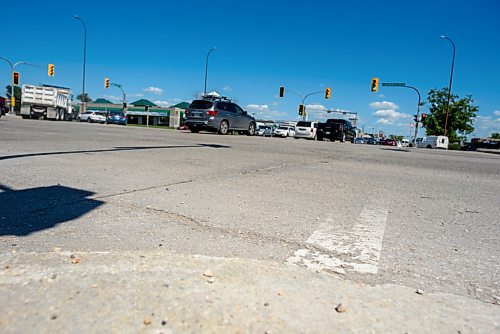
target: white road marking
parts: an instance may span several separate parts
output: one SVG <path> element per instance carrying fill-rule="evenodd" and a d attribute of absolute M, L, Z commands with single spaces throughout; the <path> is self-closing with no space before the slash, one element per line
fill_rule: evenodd
<path fill-rule="evenodd" d="M 386 200 L 376 199 L 364 208 L 354 225 L 351 232 L 347 232 L 339 229 L 334 220 L 330 217 L 326 221 L 323 227 L 313 233 L 305 242 L 317 250 L 305 249 L 300 249 L 295 252 L 294 255 L 287 259 L 286 263 L 304 266 L 312 270 L 325 269 L 340 273 L 345 273 L 350 270 L 362 273 L 376 274 L 378 269 L 378 263 L 380 258 L 388 213 L 388 204 Z"/>

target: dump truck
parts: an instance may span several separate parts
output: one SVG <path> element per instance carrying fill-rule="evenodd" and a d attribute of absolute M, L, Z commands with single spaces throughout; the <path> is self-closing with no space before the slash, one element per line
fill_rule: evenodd
<path fill-rule="evenodd" d="M 22 86 L 21 107 L 21 115 L 23 119 L 36 119 L 67 120 L 72 120 L 71 92 L 69 88 L 46 85 L 38 86 L 26 84 Z"/>

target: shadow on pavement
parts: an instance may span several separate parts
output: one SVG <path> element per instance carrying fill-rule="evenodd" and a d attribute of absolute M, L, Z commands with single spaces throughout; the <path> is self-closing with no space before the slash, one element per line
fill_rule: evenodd
<path fill-rule="evenodd" d="M 403 152 L 409 152 L 411 151 L 407 149 L 395 148 L 379 148 L 382 150 L 392 151 Z"/>
<path fill-rule="evenodd" d="M 0 184 L 0 201 L 1 205 L 0 214 L 0 236 L 9 235 L 23 236 L 38 231 L 51 228 L 58 224 L 73 220 L 93 210 L 105 202 L 87 198 L 95 193 L 87 191 L 61 186 L 56 186 L 42 187 L 19 190 L 13 190 Z"/>
<path fill-rule="evenodd" d="M 71 154 L 101 153 L 106 152 L 132 151 L 139 150 L 169 149 L 182 148 L 202 148 L 206 147 L 213 148 L 230 148 L 230 146 L 215 144 L 196 144 L 194 145 L 185 145 L 157 146 L 149 146 L 127 147 L 117 147 L 110 149 L 81 150 L 70 151 L 48 152 L 29 153 L 6 156 L 0 156 L 0 160 L 6 160 L 20 158 L 40 156 L 60 155 Z"/>

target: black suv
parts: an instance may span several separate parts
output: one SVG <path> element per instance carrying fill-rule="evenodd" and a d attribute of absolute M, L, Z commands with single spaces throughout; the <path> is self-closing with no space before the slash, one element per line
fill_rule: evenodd
<path fill-rule="evenodd" d="M 350 121 L 342 119 L 327 119 L 326 122 L 318 124 L 317 133 L 317 140 L 323 141 L 324 139 L 328 139 L 331 141 L 339 140 L 344 143 L 347 140 L 351 141 L 353 144 L 356 137 L 356 132 Z"/>
<path fill-rule="evenodd" d="M 255 135 L 256 127 L 256 120 L 236 104 L 225 98 L 220 98 L 207 98 L 193 101 L 186 110 L 186 121 L 185 123 L 192 133 L 196 133 L 201 130 L 216 131 L 220 134 L 225 135 L 230 131 L 244 132 L 251 136 Z"/>

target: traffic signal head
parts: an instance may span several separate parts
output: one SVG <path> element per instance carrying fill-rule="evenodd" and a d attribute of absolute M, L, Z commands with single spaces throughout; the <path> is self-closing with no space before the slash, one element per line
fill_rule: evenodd
<path fill-rule="evenodd" d="M 379 78 L 372 78 L 371 85 L 371 92 L 378 92 L 379 80 Z"/>
<path fill-rule="evenodd" d="M 300 104 L 299 107 L 299 115 L 301 116 L 305 116 L 305 106 L 302 104 Z"/>
<path fill-rule="evenodd" d="M 109 78 L 105 78 L 104 83 L 105 88 L 109 88 Z"/>
<path fill-rule="evenodd" d="M 414 121 L 417 122 L 418 122 L 418 115 L 414 115 Z"/>
<path fill-rule="evenodd" d="M 421 116 L 421 121 L 423 127 L 424 125 L 425 127 L 426 123 L 427 114 L 423 113 Z"/>
<path fill-rule="evenodd" d="M 284 94 L 285 90 L 284 86 L 280 86 L 279 91 L 279 97 L 284 97 Z"/>
<path fill-rule="evenodd" d="M 12 81 L 13 85 L 18 86 L 20 81 L 20 76 L 19 72 L 13 72 L 13 76 Z"/>
<path fill-rule="evenodd" d="M 48 76 L 52 76 L 51 77 L 55 75 L 54 68 L 54 64 L 48 64 Z"/>
<path fill-rule="evenodd" d="M 326 88 L 325 91 L 325 99 L 330 99 L 331 95 L 331 90 L 330 88 Z"/>

